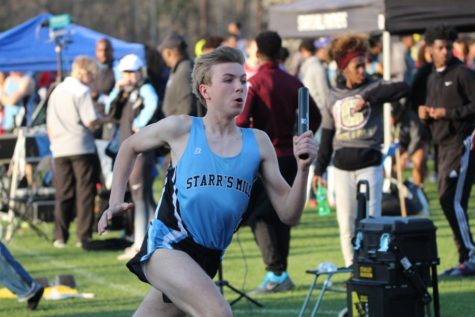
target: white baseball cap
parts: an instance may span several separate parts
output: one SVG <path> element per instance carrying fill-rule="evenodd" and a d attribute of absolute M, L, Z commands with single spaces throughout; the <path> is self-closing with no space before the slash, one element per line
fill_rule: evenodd
<path fill-rule="evenodd" d="M 120 60 L 118 67 L 121 72 L 128 71 L 137 71 L 141 69 L 144 65 L 143 61 L 136 55 L 134 54 L 129 54 L 125 56 Z"/>

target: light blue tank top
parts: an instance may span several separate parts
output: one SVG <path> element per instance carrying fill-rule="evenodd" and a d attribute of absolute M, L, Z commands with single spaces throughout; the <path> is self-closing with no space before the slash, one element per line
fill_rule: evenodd
<path fill-rule="evenodd" d="M 7 106 L 4 106 L 4 116 L 2 124 L 2 128 L 6 130 L 12 130 L 15 126 L 15 117 L 18 113 L 20 109 L 20 105 L 11 105 Z M 8 82 L 6 83 L 10 83 L 5 86 L 5 91 L 8 96 L 12 95 L 15 92 L 19 89 L 19 83 Z"/>
<path fill-rule="evenodd" d="M 12 130 L 15 126 L 15 118 L 19 112 L 21 107 L 25 107 L 26 112 L 25 115 L 26 119 L 26 123 L 29 124 L 31 120 L 31 116 L 36 105 L 35 103 L 37 102 L 35 93 L 33 93 L 21 99 L 16 105 L 12 105 L 4 106 L 4 116 L 2 124 L 2 128 L 6 130 Z M 20 83 L 18 82 L 7 81 L 7 83 L 5 86 L 5 92 L 8 97 L 20 89 Z M 36 87 L 33 88 L 35 91 Z"/>
<path fill-rule="evenodd" d="M 181 221 L 185 229 L 195 242 L 203 246 L 213 249 L 224 250 L 230 243 L 234 232 L 237 228 L 247 207 L 253 183 L 258 174 L 260 162 L 259 148 L 252 129 L 241 128 L 242 138 L 242 145 L 241 150 L 237 155 L 230 157 L 222 157 L 213 153 L 208 145 L 202 118 L 193 117 L 192 126 L 187 146 L 180 160 L 175 167 L 175 182 L 176 204 L 175 217 L 181 217 Z"/>

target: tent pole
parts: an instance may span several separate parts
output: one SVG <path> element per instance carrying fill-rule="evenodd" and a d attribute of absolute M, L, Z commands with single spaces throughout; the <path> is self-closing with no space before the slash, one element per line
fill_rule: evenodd
<path fill-rule="evenodd" d="M 57 83 L 61 83 L 63 78 L 62 63 L 62 44 L 60 39 L 56 37 L 55 42 L 56 43 L 55 50 L 57 58 L 57 72 L 56 81 Z"/>
<path fill-rule="evenodd" d="M 387 31 L 383 31 L 383 76 L 384 80 L 391 80 L 391 61 L 390 50 L 391 44 L 390 33 Z M 388 102 L 384 106 L 384 145 L 386 149 L 389 148 L 391 141 L 391 106 Z"/>
<path fill-rule="evenodd" d="M 391 41 L 390 34 L 387 30 L 383 30 L 382 38 L 383 42 L 383 76 L 384 80 L 391 80 L 391 57 L 390 53 L 391 49 Z M 384 153 L 386 153 L 390 147 L 392 141 L 391 130 L 392 132 L 391 113 L 391 103 L 385 103 L 383 107 L 384 127 Z M 387 158 L 384 162 L 384 169 L 387 179 L 391 179 L 392 158 Z M 389 181 L 388 183 L 386 186 L 389 186 Z"/>

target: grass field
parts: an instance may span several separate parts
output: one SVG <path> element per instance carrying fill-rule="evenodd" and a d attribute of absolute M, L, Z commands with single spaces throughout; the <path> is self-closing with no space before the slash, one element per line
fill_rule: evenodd
<path fill-rule="evenodd" d="M 74 274 L 80 292 L 96 294 L 93 299 L 68 299 L 56 301 L 42 300 L 36 312 L 27 312 L 25 303 L 20 303 L 13 299 L 0 299 L 0 316 L 73 316 L 77 317 L 96 316 L 131 316 L 149 287 L 129 273 L 123 262 L 119 262 L 116 258 L 120 251 L 91 251 L 87 252 L 75 247 L 75 239 L 64 249 L 55 249 L 52 244 L 38 237 L 31 229 L 23 228 L 17 232 L 8 247 L 16 257 L 35 278 L 46 277 L 52 282 L 57 275 Z M 297 316 L 313 278 L 304 271 L 315 268 L 320 262 L 329 261 L 341 266 L 343 262 L 340 252 L 337 225 L 334 212 L 329 216 L 319 217 L 315 210 L 306 209 L 300 224 L 293 229 L 289 262 L 289 273 L 297 287 L 293 291 L 280 294 L 254 296 L 266 307 L 260 309 L 243 298 L 232 306 L 235 316 Z M 248 291 L 256 287 L 265 273 L 260 254 L 255 244 L 249 228 L 244 227 L 236 235 L 225 256 L 223 264 L 225 279 L 238 288 Z M 475 277 L 439 280 L 441 311 L 442 317 L 466 317 L 475 316 Z M 434 183 L 427 183 L 426 190 L 430 199 L 432 213 L 431 217 L 438 228 L 437 233 L 438 252 L 441 259 L 439 271 L 457 263 L 457 256 L 451 236 L 450 229 L 439 207 Z M 339 311 L 346 305 L 346 295 L 332 292 L 327 292 L 318 316 L 337 316 Z M 470 216 L 472 220 L 472 232 L 475 232 L 475 199 L 472 193 Z M 342 274 L 333 279 L 336 285 L 341 285 L 349 276 Z M 39 224 L 51 237 L 52 228 L 51 224 Z M 232 300 L 237 296 L 225 288 L 225 299 Z M 113 232 L 104 238 L 117 237 L 119 233 Z"/>

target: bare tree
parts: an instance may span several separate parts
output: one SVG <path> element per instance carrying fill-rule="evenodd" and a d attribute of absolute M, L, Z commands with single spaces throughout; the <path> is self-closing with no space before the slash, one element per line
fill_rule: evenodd
<path fill-rule="evenodd" d="M 243 34 L 248 38 L 254 37 L 258 32 L 266 27 L 267 21 L 267 7 L 277 3 L 289 2 L 292 0 L 236 0 L 232 1 L 214 0 L 83 0 L 68 1 L 48 0 L 3 0 L 0 12 L 0 31 L 8 29 L 29 19 L 42 12 L 49 12 L 53 14 L 60 14 L 67 13 L 71 15 L 73 22 L 123 40 L 148 44 L 154 47 L 169 31 L 176 31 L 184 35 L 191 47 L 207 33 L 223 36 L 227 33 L 226 27 L 228 23 L 234 20 L 241 22 Z"/>

